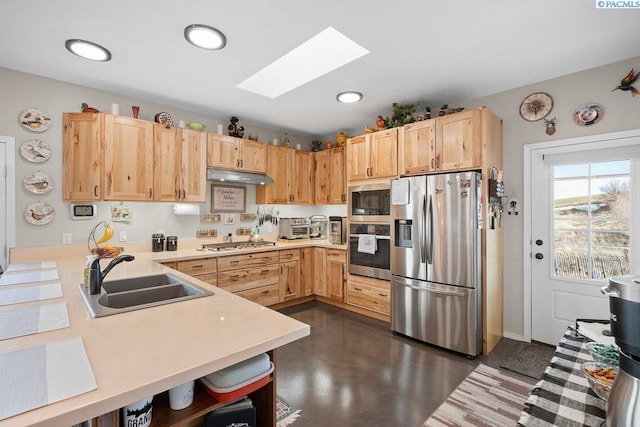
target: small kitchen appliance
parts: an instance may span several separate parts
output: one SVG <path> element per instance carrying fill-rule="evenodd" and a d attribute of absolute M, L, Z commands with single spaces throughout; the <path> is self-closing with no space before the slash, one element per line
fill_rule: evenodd
<path fill-rule="evenodd" d="M 607 402 L 607 426 L 612 427 L 640 426 L 640 330 L 638 326 L 640 322 L 640 276 L 614 276 L 609 279 L 609 285 L 601 289 L 602 293 L 609 297 L 611 332 L 619 349 L 619 364 L 620 368 L 611 389 Z"/>
<path fill-rule="evenodd" d="M 325 215 L 313 215 L 309 218 L 310 220 L 310 239 L 327 239 L 327 230 L 328 220 Z"/>
<path fill-rule="evenodd" d="M 338 216 L 329 216 L 329 239 L 330 243 L 335 244 L 345 244 L 347 235 L 347 218 Z"/>
<path fill-rule="evenodd" d="M 310 230 L 311 222 L 308 217 L 292 217 L 288 218 L 279 218 L 279 226 L 278 237 L 282 239 L 288 239 L 290 240 L 310 238 Z"/>

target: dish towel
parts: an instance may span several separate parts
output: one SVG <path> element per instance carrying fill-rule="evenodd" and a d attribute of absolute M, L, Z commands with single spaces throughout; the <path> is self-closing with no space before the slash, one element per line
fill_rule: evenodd
<path fill-rule="evenodd" d="M 358 238 L 358 252 L 371 254 L 375 254 L 377 250 L 377 244 L 375 235 L 367 234 L 360 234 Z"/>
<path fill-rule="evenodd" d="M 41 285 L 20 287 L 4 289 L 0 289 L 0 305 L 6 305 L 30 302 L 34 301 L 57 298 L 62 297 L 62 293 L 61 282 L 56 283 L 46 284 Z"/>
<path fill-rule="evenodd" d="M 49 404 L 62 400 L 93 390 L 97 388 L 95 378 L 84 348 L 81 337 L 72 338 L 7 353 L 0 354 L 0 420 Z"/>
<path fill-rule="evenodd" d="M 0 340 L 38 333 L 47 331 L 69 327 L 69 321 L 66 303 L 53 303 L 26 308 L 0 312 Z"/>
<path fill-rule="evenodd" d="M 611 324 L 606 324 L 594 322 L 589 322 L 577 321 L 578 333 L 583 336 L 597 342 L 604 344 L 615 344 L 615 338 L 612 336 L 607 336 L 602 333 L 606 330 L 611 331 Z"/>

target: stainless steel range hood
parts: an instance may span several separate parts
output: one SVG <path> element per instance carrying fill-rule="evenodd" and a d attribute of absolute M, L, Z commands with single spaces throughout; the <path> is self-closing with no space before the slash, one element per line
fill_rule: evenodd
<path fill-rule="evenodd" d="M 222 182 L 238 184 L 250 184 L 254 185 L 273 184 L 275 180 L 264 174 L 234 171 L 219 169 L 207 168 L 207 182 Z"/>

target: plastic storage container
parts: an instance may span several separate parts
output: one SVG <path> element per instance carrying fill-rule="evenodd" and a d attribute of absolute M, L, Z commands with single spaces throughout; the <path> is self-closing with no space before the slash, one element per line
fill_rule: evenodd
<path fill-rule="evenodd" d="M 219 402 L 224 403 L 230 402 L 253 392 L 267 384 L 270 380 L 269 375 L 273 372 L 274 368 L 272 363 L 266 353 L 265 353 L 244 361 L 208 375 L 200 379 L 204 386 L 207 393 Z"/>

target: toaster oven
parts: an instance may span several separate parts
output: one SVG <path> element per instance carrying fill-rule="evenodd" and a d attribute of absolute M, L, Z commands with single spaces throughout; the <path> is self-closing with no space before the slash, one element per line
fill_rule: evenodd
<path fill-rule="evenodd" d="M 304 239 L 310 237 L 310 233 L 311 223 L 308 217 L 300 217 L 296 218 L 280 218 L 278 221 L 279 226 L 278 231 L 278 237 L 282 239 Z"/>

